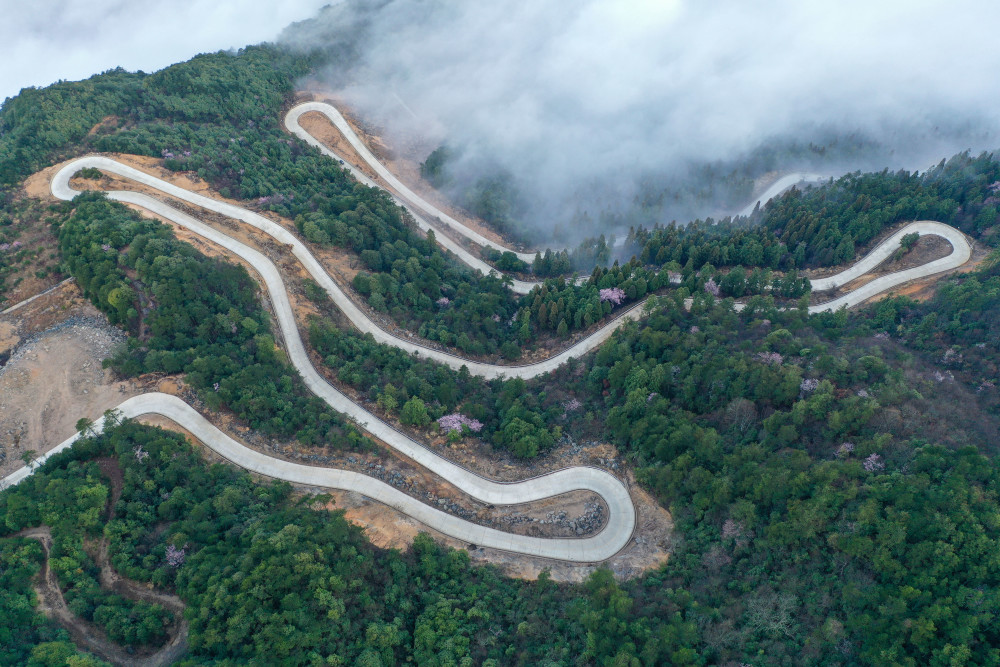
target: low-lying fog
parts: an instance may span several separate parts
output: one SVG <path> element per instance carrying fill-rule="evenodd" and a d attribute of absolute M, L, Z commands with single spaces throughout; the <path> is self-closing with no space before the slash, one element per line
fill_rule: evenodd
<path fill-rule="evenodd" d="M 472 200 L 484 194 L 480 177 L 507 175 L 517 194 L 513 216 L 535 230 L 537 240 L 576 236 L 584 210 L 596 229 L 611 225 L 615 213 L 630 212 L 625 221 L 669 219 L 733 211 L 766 171 L 805 168 L 835 174 L 859 168 L 923 168 L 960 150 L 994 148 L 1000 119 L 995 73 L 1000 70 L 1000 48 L 994 34 L 1000 22 L 1000 4 L 989 0 L 844 0 L 824 3 L 793 0 L 581 0 L 577 2 L 430 0 L 350 0 L 328 8 L 318 19 L 285 30 L 284 42 L 330 50 L 338 61 L 324 76 L 363 116 L 380 124 L 393 142 L 421 137 L 424 154 L 445 141 L 454 154 L 445 171 L 452 194 Z"/>

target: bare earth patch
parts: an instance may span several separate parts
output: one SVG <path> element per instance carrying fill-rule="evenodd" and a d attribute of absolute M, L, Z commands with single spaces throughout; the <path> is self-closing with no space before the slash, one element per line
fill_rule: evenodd
<path fill-rule="evenodd" d="M 13 240 L 20 244 L 20 250 L 3 251 L 5 260 L 10 262 L 11 271 L 6 278 L 4 288 L 0 290 L 0 311 L 56 285 L 65 278 L 57 269 L 60 259 L 58 253 L 58 242 L 54 229 L 45 221 L 49 214 L 41 203 L 32 201 L 42 185 L 36 174 L 21 191 L 14 192 L 12 196 L 18 205 L 19 212 L 14 217 L 10 231 L 14 232 Z M 44 189 L 48 188 L 48 180 L 44 181 Z M 21 259 L 14 259 L 15 253 Z"/>
<path fill-rule="evenodd" d="M 810 293 L 810 304 L 821 304 L 848 293 L 882 276 L 920 266 L 949 255 L 953 250 L 949 242 L 939 236 L 931 235 L 921 235 L 910 251 L 901 254 L 899 250 L 880 264 L 875 269 L 836 289 Z M 934 294 L 942 276 L 955 273 L 965 273 L 973 270 L 984 260 L 988 253 L 981 245 L 972 241 L 973 252 L 969 262 L 955 269 L 925 277 L 897 287 L 892 290 L 872 297 L 869 302 L 877 301 L 891 295 L 903 295 L 919 300 L 925 300 Z M 885 230 L 855 255 L 860 258 L 907 223 L 901 223 Z M 803 275 L 813 279 L 834 275 L 845 269 L 845 265 L 807 271 Z"/>
<path fill-rule="evenodd" d="M 114 115 L 108 115 L 92 127 L 88 132 L 88 136 L 92 136 L 99 133 L 103 134 L 110 133 L 117 129 L 120 123 L 120 119 Z"/>
<path fill-rule="evenodd" d="M 277 458 L 310 465 L 355 470 L 390 484 L 439 509 L 477 523 L 516 533 L 552 537 L 587 537 L 603 528 L 603 521 L 594 521 L 591 507 L 601 499 L 588 492 L 574 492 L 531 504 L 492 508 L 463 494 L 450 484 L 387 447 L 381 447 L 377 453 L 360 454 L 272 441 L 239 424 L 228 415 L 212 415 L 212 422 L 231 437 L 256 450 Z M 326 508 L 345 511 L 345 518 L 365 529 L 367 537 L 378 547 L 406 549 L 419 532 L 428 532 L 439 542 L 455 548 L 469 549 L 473 561 L 496 564 L 509 576 L 534 579 L 544 570 L 549 570 L 554 580 L 581 581 L 600 564 L 574 564 L 483 548 L 443 535 L 402 513 L 359 493 L 295 485 L 299 492 L 310 494 L 328 494 L 332 499 Z M 638 525 L 632 541 L 617 555 L 604 563 L 621 579 L 633 577 L 665 563 L 671 550 L 673 523 L 668 512 L 631 480 L 630 488 L 638 515 Z M 184 433 L 174 423 L 160 417 L 144 417 L 141 421 Z M 201 447 L 207 462 L 226 463 L 224 459 L 207 448 Z M 579 536 L 570 523 L 589 526 L 585 534 Z M 547 457 L 546 462 L 554 468 L 566 467 Z M 185 433 L 189 440 L 200 446 L 198 442 Z M 184 399 L 196 403 L 189 394 Z"/>
<path fill-rule="evenodd" d="M 122 332 L 110 326 L 104 316 L 80 296 L 74 283 L 69 284 L 8 315 L 0 316 L 0 360 L 7 361 L 0 366 L 0 460 L 0 478 L 22 467 L 21 455 L 28 450 L 44 453 L 74 433 L 76 421 L 82 417 L 96 418 L 128 397 L 141 392 L 140 384 L 133 381 L 119 382 L 113 378 L 110 371 L 102 369 L 101 362 L 125 337 Z"/>
<path fill-rule="evenodd" d="M 212 421 L 229 435 L 255 449 L 286 460 L 358 471 L 394 485 L 431 505 L 471 521 L 515 533 L 553 537 L 585 537 L 603 528 L 607 509 L 595 494 L 580 491 L 524 506 L 496 508 L 486 507 L 382 444 L 377 453 L 359 454 L 271 441 L 256 434 L 230 414 L 212 414 Z M 593 465 L 618 468 L 617 453 L 608 445 L 568 445 L 529 465 L 496 453 L 487 444 L 477 441 L 450 447 L 435 433 L 414 434 L 444 456 L 491 478 L 515 481 L 572 465 Z M 301 332 L 310 316 L 319 314 L 318 308 L 303 295 L 302 282 L 308 275 L 286 248 L 240 222 L 180 203 L 125 179 L 106 176 L 99 180 L 75 178 L 72 185 L 78 189 L 139 190 L 163 199 L 267 255 L 282 269 Z M 640 514 L 653 532 L 641 536 L 615 559 L 614 570 L 621 576 L 631 576 L 666 560 L 671 522 L 667 512 L 633 486 Z M 396 511 L 355 494 L 334 491 L 333 495 L 348 511 L 348 517 L 366 527 L 376 544 L 405 547 L 418 532 L 428 529 Z M 555 578 L 573 580 L 585 577 L 592 565 L 578 567 L 491 550 L 479 549 L 473 551 L 474 559 L 497 563 L 514 576 L 534 577 L 544 569 L 551 569 Z M 158 159 L 116 154 L 114 158 L 190 190 L 247 208 L 247 203 L 221 197 L 196 177 L 163 169 Z M 128 382 L 128 390 L 105 397 L 105 405 L 86 416 L 94 417 L 133 394 L 153 388 L 180 396 L 198 408 L 197 396 L 176 379 L 145 378 L 142 383 Z M 179 237 L 208 255 L 239 261 L 204 239 L 165 220 Z M 339 281 L 352 274 L 354 259 L 347 253 L 324 249 L 318 255 L 335 264 Z M 362 404 L 368 400 L 338 382 L 314 357 L 314 362 L 337 387 Z M 174 422 L 150 415 L 141 421 L 183 432 Z M 262 210 L 262 214 L 295 232 L 294 223 Z M 65 435 L 47 444 L 49 448 L 71 434 L 78 415 L 69 419 Z M 44 188 L 34 185 L 36 193 L 49 198 L 47 180 Z M 209 460 L 222 460 L 207 448 L 202 449 Z M 454 546 L 470 546 L 436 535 Z M 331 493 L 329 489 L 311 489 L 315 492 Z M 150 216 L 150 212 L 137 208 L 142 215 Z M 47 171 L 50 178 L 58 166 Z M 244 264 L 253 275 L 255 268 Z M 663 540 L 649 536 L 663 534 Z"/>
<path fill-rule="evenodd" d="M 581 582 L 600 566 L 608 567 L 620 581 L 631 578 L 666 564 L 673 545 L 673 523 L 668 512 L 643 490 L 633 483 L 630 490 L 637 509 L 638 523 L 633 539 L 621 552 L 605 562 L 596 564 L 573 563 L 533 557 L 480 547 L 448 537 L 429 529 L 396 510 L 372 501 L 357 493 L 335 492 L 328 508 L 344 510 L 346 518 L 364 527 L 366 535 L 375 545 L 384 548 L 407 549 L 419 532 L 428 532 L 438 541 L 454 548 L 467 550 L 474 563 L 495 565 L 507 576 L 525 579 L 535 579 L 546 570 L 554 581 Z"/>

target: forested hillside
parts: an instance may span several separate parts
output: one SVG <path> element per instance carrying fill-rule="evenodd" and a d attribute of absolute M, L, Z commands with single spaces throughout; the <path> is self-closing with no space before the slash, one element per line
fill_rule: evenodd
<path fill-rule="evenodd" d="M 642 651 L 650 664 L 696 664 L 695 625 L 685 618 L 694 604 L 688 594 L 658 591 L 635 581 L 622 589 L 605 570 L 595 575 L 585 587 L 558 585 L 543 577 L 534 583 L 502 578 L 492 568 L 472 567 L 465 551 L 444 550 L 422 535 L 406 554 L 376 550 L 340 514 L 321 509 L 324 497 L 296 498 L 287 484 L 255 484 L 247 474 L 224 465 L 205 466 L 196 450 L 176 434 L 127 422 L 103 436 L 78 443 L 72 451 L 47 461 L 27 482 L 0 496 L 0 537 L 39 523 L 49 524 L 60 556 L 59 577 L 71 591 L 91 575 L 81 541 L 104 533 L 111 541 L 113 567 L 125 576 L 176 590 L 188 607 L 190 654 L 180 664 L 392 665 L 407 662 L 436 665 L 571 663 L 586 657 L 601 662 L 619 652 L 624 638 L 629 651 Z M 0 538 L 1 576 L 9 577 L 0 600 L 7 635 L 2 650 L 8 663 L 60 664 L 39 659 L 50 640 L 65 643 L 65 637 L 31 612 L 28 579 L 41 566 L 41 551 L 31 539 Z M 96 457 L 112 457 L 125 479 L 113 521 L 101 512 L 111 489 L 93 462 Z M 64 489 L 64 506 L 52 493 Z"/>
<path fill-rule="evenodd" d="M 108 362 L 122 377 L 151 372 L 181 373 L 212 416 L 224 414 L 266 436 L 322 448 L 366 450 L 374 446 L 362 431 L 309 393 L 282 353 L 254 278 L 234 262 L 204 256 L 160 224 L 90 192 L 69 203 L 39 205 L 20 190 L 26 176 L 59 160 L 92 151 L 119 151 L 157 157 L 168 169 L 196 173 L 222 195 L 292 219 L 307 242 L 344 252 L 363 266 L 352 287 L 372 307 L 418 335 L 465 353 L 518 359 L 525 349 L 593 325 L 652 293 L 647 317 L 623 328 L 596 352 L 538 380 L 482 380 L 376 343 L 322 315 L 308 322 L 308 343 L 342 383 L 375 403 L 380 413 L 418 431 L 455 412 L 480 423 L 479 433 L 457 429 L 452 439 L 477 437 L 530 463 L 567 439 L 611 441 L 624 455 L 640 484 L 673 513 L 677 530 L 669 562 L 625 583 L 602 568 L 581 585 L 513 580 L 421 535 L 406 553 L 380 550 L 319 498 L 260 481 L 229 465 L 211 465 L 180 435 L 130 422 L 79 443 L 0 496 L 0 619 L 0 663 L 36 665 L 87 664 L 62 630 L 39 614 L 31 583 L 46 561 L 39 543 L 14 533 L 48 525 L 55 543 L 48 562 L 75 614 L 101 627 L 122 646 L 162 644 L 170 613 L 103 590 L 89 548 L 106 537 L 112 566 L 122 575 L 181 596 L 190 627 L 189 652 L 180 664 L 421 665 L 994 664 L 1000 662 L 1000 524 L 998 517 L 1000 270 L 994 256 L 969 273 L 945 277 L 927 302 L 892 297 L 852 313 L 809 315 L 795 304 L 809 289 L 797 270 L 852 261 L 857 250 L 896 223 L 924 217 L 956 225 L 986 248 L 996 241 L 1000 162 L 991 155 L 953 157 L 929 172 L 852 174 L 816 189 L 791 192 L 747 219 L 635 229 L 627 241 L 637 257 L 614 263 L 605 239 L 572 254 L 543 253 L 533 267 L 539 275 L 560 275 L 572 264 L 591 276 L 578 286 L 556 278 L 518 299 L 498 276 L 476 275 L 423 237 L 384 193 L 354 183 L 341 167 L 280 129 L 297 80 L 323 61 L 265 46 L 203 56 L 147 76 L 119 71 L 23 93 L 0 109 L 0 278 L 9 284 L 34 248 L 17 240 L 38 227 L 52 236 L 53 261 L 131 341 Z M 750 297 L 739 314 L 729 297 Z M 313 285 L 320 310 L 332 308 Z M 117 477 L 121 497 L 109 508 Z"/>

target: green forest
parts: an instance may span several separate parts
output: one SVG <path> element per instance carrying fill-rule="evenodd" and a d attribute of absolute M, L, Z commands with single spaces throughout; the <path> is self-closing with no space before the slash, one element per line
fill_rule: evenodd
<path fill-rule="evenodd" d="M 595 352 L 537 380 L 484 380 L 402 352 L 345 327 L 323 291 L 305 284 L 320 313 L 303 326 L 308 344 L 338 382 L 372 403 L 373 410 L 418 434 L 434 434 L 438 417 L 457 412 L 483 423 L 480 433 L 454 432 L 530 463 L 565 441 L 600 440 L 615 444 L 639 482 L 673 515 L 676 533 L 669 562 L 627 582 L 601 567 L 581 584 L 515 580 L 421 534 L 407 551 L 378 549 L 327 500 L 214 463 L 179 434 L 125 420 L 43 463 L 32 476 L 0 497 L 0 664 L 99 665 L 41 611 L 31 582 L 51 568 L 72 612 L 102 629 L 119 646 L 151 650 L 165 643 L 173 612 L 102 588 L 94 545 L 106 542 L 111 565 L 120 575 L 181 599 L 190 636 L 181 665 L 715 665 L 1000 665 L 1000 458 L 1000 263 L 997 250 L 1000 156 L 956 154 L 927 172 L 854 173 L 809 190 L 793 190 L 747 218 L 633 226 L 621 258 L 603 237 L 570 252 L 541 252 L 531 267 L 493 256 L 494 265 L 547 279 L 530 294 L 517 298 L 500 275 L 475 274 L 422 235 L 387 195 L 355 183 L 339 165 L 281 130 L 299 78 L 330 64 L 326 53 L 299 54 L 268 45 L 201 56 L 152 74 L 110 71 L 79 82 L 26 90 L 0 107 L 0 304 L 31 262 L 46 281 L 73 276 L 84 295 L 130 338 L 106 363 L 120 378 L 155 373 L 181 374 L 208 414 L 226 414 L 267 437 L 320 449 L 368 453 L 377 447 L 358 427 L 309 393 L 286 358 L 253 276 L 236 263 L 205 256 L 162 225 L 92 192 L 51 206 L 25 196 L 21 184 L 35 171 L 77 154 L 118 151 L 160 158 L 167 169 L 194 173 L 222 195 L 293 220 L 305 242 L 346 252 L 361 268 L 351 287 L 370 307 L 417 335 L 468 355 L 516 360 L 540 345 L 592 327 L 650 296 L 642 320 L 627 324 Z M 930 300 L 889 297 L 857 311 L 809 315 L 802 305 L 810 287 L 798 271 L 850 262 L 883 231 L 912 219 L 934 219 L 960 228 L 990 255 L 972 271 L 942 278 Z M 501 196 L 509 184 L 498 181 L 468 195 L 474 212 L 493 221 L 517 217 Z M 52 532 L 51 553 L 20 532 L 45 526 Z M 429 179 L 439 178 L 446 153 L 425 164 Z"/>

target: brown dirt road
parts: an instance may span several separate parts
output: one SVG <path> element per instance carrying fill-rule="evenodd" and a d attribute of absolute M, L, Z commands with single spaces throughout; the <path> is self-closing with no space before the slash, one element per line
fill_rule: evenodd
<path fill-rule="evenodd" d="M 188 625 L 182 615 L 184 607 L 183 602 L 175 596 L 160 593 L 147 589 L 140 584 L 117 577 L 119 584 L 113 590 L 127 597 L 138 597 L 162 605 L 174 613 L 176 619 L 171 631 L 172 638 L 166 645 L 153 653 L 130 652 L 109 640 L 102 630 L 72 613 L 68 608 L 55 574 L 49 567 L 49 556 L 53 542 L 50 528 L 43 526 L 21 531 L 11 536 L 35 539 L 41 543 L 45 554 L 45 560 L 35 587 L 39 608 L 44 614 L 65 628 L 78 648 L 90 652 L 116 665 L 143 667 L 159 667 L 175 663 L 187 650 Z M 106 558 L 101 564 L 103 585 L 104 569 L 110 569 L 107 563 Z"/>

